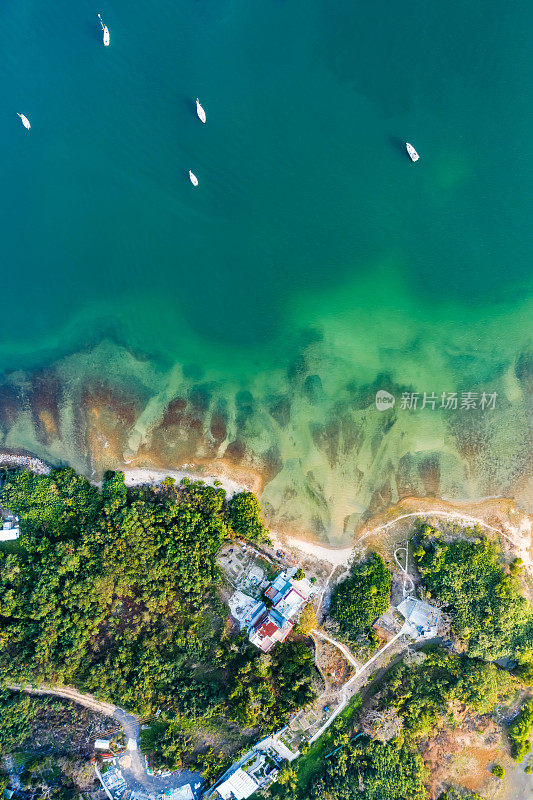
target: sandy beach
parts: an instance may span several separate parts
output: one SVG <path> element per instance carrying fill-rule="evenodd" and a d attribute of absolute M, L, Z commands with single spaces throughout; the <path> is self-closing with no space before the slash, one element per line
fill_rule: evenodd
<path fill-rule="evenodd" d="M 341 548 L 333 548 L 283 534 L 279 532 L 271 531 L 271 536 L 273 543 L 276 548 L 285 549 L 289 548 L 298 550 L 321 561 L 329 562 L 334 567 L 345 565 L 348 563 L 353 553 L 353 546 Z"/>
<path fill-rule="evenodd" d="M 373 544 L 368 539 L 377 541 L 388 532 L 404 521 L 420 517 L 436 523 L 440 520 L 467 526 L 479 525 L 483 530 L 499 535 L 515 554 L 522 558 L 527 569 L 533 571 L 532 540 L 533 523 L 530 515 L 524 511 L 516 508 L 511 500 L 503 498 L 491 498 L 475 502 L 455 503 L 436 498 L 408 497 L 371 519 L 357 532 L 352 544 L 338 548 L 325 545 L 304 534 L 299 537 L 277 530 L 270 530 L 275 548 L 296 550 L 336 567 L 348 565 L 358 545 Z M 124 468 L 126 486 L 157 485 L 169 475 L 178 483 L 184 478 L 194 481 L 198 479 L 211 486 L 217 485 L 224 489 L 228 498 L 239 492 L 254 490 L 253 479 L 246 483 L 222 474 L 208 474 L 183 468 L 175 470 L 168 470 L 145 468 Z M 50 466 L 34 456 L 6 451 L 0 451 L 0 465 L 25 468 L 44 475 L 49 474 Z M 398 529 L 398 535 L 404 533 Z"/>
<path fill-rule="evenodd" d="M 227 497 L 231 497 L 235 494 L 240 492 L 247 491 L 247 487 L 227 477 L 221 476 L 200 474 L 194 473 L 184 470 L 157 470 L 149 469 L 133 468 L 124 470 L 125 480 L 126 485 L 130 487 L 142 485 L 155 485 L 160 483 L 167 477 L 173 477 L 178 484 L 183 478 L 187 478 L 191 481 L 203 481 L 206 485 L 215 486 L 215 483 L 226 491 Z"/>

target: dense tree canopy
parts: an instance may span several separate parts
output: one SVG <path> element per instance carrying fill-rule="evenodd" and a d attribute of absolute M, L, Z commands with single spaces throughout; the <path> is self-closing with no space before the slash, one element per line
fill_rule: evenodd
<path fill-rule="evenodd" d="M 312 653 L 304 644 L 303 651 L 286 644 L 265 665 L 261 653 L 249 644 L 245 635 L 231 636 L 227 609 L 217 600 L 215 555 L 229 533 L 225 490 L 197 483 L 164 487 L 159 491 L 144 488 L 126 489 L 123 473 L 106 473 L 102 493 L 70 469 L 58 469 L 48 477 L 21 472 L 9 477 L 1 493 L 0 503 L 19 515 L 23 533 L 17 554 L 0 553 L 0 678 L 67 683 L 148 716 L 158 711 L 172 729 L 166 739 L 169 748 L 182 720 L 203 715 L 215 724 L 254 725 L 266 731 L 283 724 L 288 713 L 311 699 Z"/>
<path fill-rule="evenodd" d="M 346 629 L 357 634 L 368 629 L 377 618 L 386 611 L 390 603 L 391 575 L 381 556 L 374 554 L 367 560 L 354 566 L 349 577 L 336 588 L 332 595 L 330 611 L 334 618 Z"/>
<path fill-rule="evenodd" d="M 417 800 L 426 800 L 427 795 L 424 783 L 427 773 L 422 757 L 413 752 L 399 740 L 384 744 L 364 737 L 346 745 L 327 761 L 311 788 L 310 799 L 323 798 L 330 800 Z"/>
<path fill-rule="evenodd" d="M 518 715 L 514 718 L 509 727 L 509 734 L 511 741 L 511 753 L 515 761 L 521 762 L 527 753 L 531 751 L 532 747 L 531 742 L 529 738 L 533 729 L 533 699 L 529 698 L 524 704 Z"/>
<path fill-rule="evenodd" d="M 13 748 L 21 745 L 32 733 L 32 724 L 37 714 L 39 705 L 37 700 L 27 695 L 22 695 L 4 690 L 0 690 L 0 754 L 10 752 Z"/>
<path fill-rule="evenodd" d="M 469 654 L 491 660 L 503 657 L 514 657 L 525 663 L 533 658 L 530 629 L 531 609 L 528 602 L 521 594 L 519 579 L 506 573 L 501 564 L 499 546 L 480 535 L 473 541 L 458 539 L 448 543 L 432 539 L 429 531 L 430 537 L 426 536 L 414 552 L 420 574 L 432 595 L 444 601 L 452 615 L 452 626 L 455 633 L 468 643 Z"/>
<path fill-rule="evenodd" d="M 256 496 L 250 492 L 242 492 L 234 495 L 228 503 L 229 517 L 229 522 L 230 526 L 235 533 L 257 543 L 270 543 L 269 534 L 261 519 L 260 507 Z"/>
<path fill-rule="evenodd" d="M 439 719 L 448 715 L 453 702 L 457 701 L 482 714 L 492 711 L 499 701 L 515 690 L 516 681 L 501 667 L 442 650 L 436 650 L 429 653 L 424 661 L 416 667 L 409 667 L 403 662 L 392 669 L 384 689 L 379 698 L 379 709 L 395 708 L 401 718 L 405 732 L 413 738 L 429 734 L 436 729 Z"/>

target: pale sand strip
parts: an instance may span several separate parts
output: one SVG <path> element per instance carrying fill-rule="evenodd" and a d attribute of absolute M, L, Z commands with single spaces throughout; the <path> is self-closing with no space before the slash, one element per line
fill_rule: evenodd
<path fill-rule="evenodd" d="M 271 531 L 271 537 L 276 548 L 284 549 L 288 547 L 299 550 L 322 561 L 328 562 L 335 567 L 345 565 L 349 562 L 353 552 L 353 546 L 342 548 L 332 548 L 301 539 Z"/>
<path fill-rule="evenodd" d="M 167 476 L 175 479 L 178 484 L 183 478 L 187 478 L 191 481 L 202 481 L 207 485 L 214 486 L 216 480 L 225 491 L 228 497 L 232 497 L 236 493 L 247 491 L 246 487 L 229 478 L 222 476 L 199 474 L 195 474 L 185 470 L 156 470 L 150 469 L 133 468 L 124 470 L 125 482 L 128 487 L 151 484 L 160 484 Z"/>

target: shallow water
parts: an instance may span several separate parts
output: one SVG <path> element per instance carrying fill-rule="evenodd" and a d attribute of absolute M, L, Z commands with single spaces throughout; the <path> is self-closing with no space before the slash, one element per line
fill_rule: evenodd
<path fill-rule="evenodd" d="M 121 0 L 96 9 L 87 1 L 55 3 L 54 14 L 34 0 L 17 0 L 0 8 L 3 100 L 0 112 L 3 296 L 7 317 L 0 343 L 0 367 L 6 372 L 0 407 L 3 444 L 69 462 L 86 471 L 129 461 L 172 466 L 219 459 L 265 475 L 264 501 L 276 524 L 297 527 L 337 542 L 344 541 L 365 516 L 408 493 L 466 497 L 505 494 L 530 503 L 531 362 L 527 358 L 531 329 L 532 197 L 529 176 L 533 159 L 533 76 L 528 39 L 533 10 L 525 1 L 509 7 L 493 1 L 428 6 L 420 0 L 361 5 L 343 0 L 216 0 L 160 0 L 135 8 Z M 461 392 L 497 393 L 494 409 L 461 409 Z M 437 395 L 436 408 L 401 409 L 402 391 Z M 379 412 L 373 399 L 380 388 L 396 396 L 395 408 Z M 459 409 L 440 409 L 441 392 L 459 392 Z M 96 13 L 99 9 L 111 33 L 111 46 L 104 50 Z M 413 166 L 403 150 L 406 138 L 419 150 L 422 160 Z M 208 113 L 205 127 L 194 116 L 197 94 Z M 32 131 L 24 131 L 16 112 L 29 116 Z M 187 181 L 189 168 L 200 178 L 198 190 Z"/>

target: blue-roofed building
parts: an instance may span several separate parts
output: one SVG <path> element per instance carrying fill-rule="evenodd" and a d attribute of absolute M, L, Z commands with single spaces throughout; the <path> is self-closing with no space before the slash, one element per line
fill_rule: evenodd
<path fill-rule="evenodd" d="M 292 620 L 309 600 L 312 594 L 312 588 L 308 581 L 304 580 L 297 581 L 287 573 L 281 572 L 265 591 L 265 595 L 272 603 L 272 608 L 266 611 L 266 606 L 253 620 L 248 626 L 250 641 L 265 652 L 269 651 L 275 642 L 281 642 L 286 639 L 293 627 Z"/>

